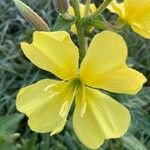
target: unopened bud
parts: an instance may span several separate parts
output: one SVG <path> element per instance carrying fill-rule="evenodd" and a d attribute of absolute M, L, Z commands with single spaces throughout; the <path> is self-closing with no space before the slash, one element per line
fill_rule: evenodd
<path fill-rule="evenodd" d="M 57 12 L 61 14 L 63 14 L 67 12 L 70 5 L 70 4 L 69 0 L 55 0 L 55 7 Z"/>
<path fill-rule="evenodd" d="M 22 135 L 19 133 L 14 133 L 12 136 L 12 141 L 14 142 Z"/>
<path fill-rule="evenodd" d="M 28 6 L 19 0 L 14 0 L 14 2 L 16 6 L 24 17 L 38 30 L 41 31 L 50 31 L 49 27 L 48 26 L 44 20 L 36 13 Z"/>

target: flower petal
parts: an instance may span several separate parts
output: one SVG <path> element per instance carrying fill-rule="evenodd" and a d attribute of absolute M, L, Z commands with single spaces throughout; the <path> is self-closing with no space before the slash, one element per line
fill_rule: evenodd
<path fill-rule="evenodd" d="M 118 93 L 131 94 L 135 94 L 140 91 L 143 85 L 146 81 L 146 79 L 143 74 L 133 69 L 129 68 L 125 67 L 127 68 L 123 68 L 117 69 L 111 72 L 105 74 L 97 81 L 96 85 L 97 87 L 99 82 L 99 88 L 104 89 L 113 92 Z"/>
<path fill-rule="evenodd" d="M 132 25 L 131 23 L 131 26 L 132 30 L 145 38 L 150 39 L 150 29 L 146 30 L 146 28 L 145 27 L 138 24 L 133 23 Z M 150 26 L 150 21 L 149 23 Z M 150 20 L 150 18 L 148 19 Z M 147 24 L 146 23 L 146 25 L 147 25 Z"/>
<path fill-rule="evenodd" d="M 61 31 L 55 32 L 39 32 L 35 31 L 33 37 L 33 42 L 32 44 L 24 43 L 26 42 L 21 43 L 21 46 L 24 53 L 30 60 L 33 63 L 37 66 L 43 69 L 53 73 L 60 78 L 65 79 L 71 78 L 72 77 L 76 75 L 78 68 L 78 57 L 79 59 L 78 49 L 74 44 L 70 38 L 69 34 L 66 32 Z"/>
<path fill-rule="evenodd" d="M 128 22 L 133 30 L 135 32 L 146 38 L 150 38 L 150 5 L 150 1 L 148 0 L 129 0 L 124 0 L 124 2 L 122 3 L 117 3 L 116 0 L 114 0 L 108 7 L 108 9 L 112 12 L 117 13 L 120 17 Z"/>
<path fill-rule="evenodd" d="M 150 8 L 150 1 L 148 0 L 135 0 L 129 1 L 131 0 L 125 0 L 124 3 L 126 14 L 126 19 L 129 23 L 130 24 L 132 29 L 137 33 L 141 35 L 146 38 L 150 38 L 150 10 L 149 12 Z"/>
<path fill-rule="evenodd" d="M 124 2 L 124 5 L 126 14 L 128 14 L 128 18 L 129 17 L 133 15 L 140 12 L 142 10 L 148 7 L 150 3 L 150 1 L 148 0 L 131 0 L 133 1 L 129 0 L 124 0 L 123 4 Z M 129 15 L 130 13 L 130 16 Z"/>
<path fill-rule="evenodd" d="M 16 106 L 19 111 L 24 113 L 28 116 L 29 120 L 28 123 L 30 127 L 33 131 L 44 133 L 49 132 L 53 132 L 50 134 L 54 134 L 60 132 L 63 128 L 65 124 L 66 120 L 73 98 L 74 95 L 73 90 L 69 83 L 58 81 L 48 79 L 44 79 L 36 83 L 21 89 L 19 92 L 17 96 Z"/>
<path fill-rule="evenodd" d="M 124 4 L 123 3 L 119 3 L 115 0 L 114 0 L 106 7 L 113 13 L 119 14 L 118 15 L 122 18 L 124 18 L 125 14 L 124 8 Z"/>
<path fill-rule="evenodd" d="M 143 10 L 138 13 L 132 18 L 131 19 L 130 21 L 131 27 L 133 30 L 135 32 L 146 38 L 150 39 L 150 10 L 149 12 L 150 8 L 150 4 L 149 2 L 149 6 Z"/>
<path fill-rule="evenodd" d="M 80 76 L 82 80 L 85 83 L 90 86 L 93 86 L 100 79 L 101 75 L 102 75 L 115 69 L 120 67 L 125 66 L 126 59 L 127 55 L 127 48 L 126 44 L 121 36 L 113 32 L 109 31 L 103 31 L 103 32 L 96 35 L 93 39 L 89 47 L 87 54 L 84 59 L 81 65 L 80 72 Z"/>
<path fill-rule="evenodd" d="M 97 8 L 96 7 L 94 3 L 91 3 L 89 7 L 89 13 L 91 13 L 91 14 L 95 12 Z"/>
<path fill-rule="evenodd" d="M 117 138 L 123 136 L 127 130 L 129 126 L 130 122 L 130 115 L 128 110 L 123 106 L 117 102 L 112 98 L 96 90 L 89 88 L 85 87 L 85 99 L 87 103 L 86 110 L 83 118 L 80 114 L 82 104 L 81 103 L 82 93 L 83 95 L 82 91 L 80 91 L 76 98 L 76 102 L 75 111 L 73 117 L 73 125 L 75 132 L 82 143 L 86 145 L 88 147 L 92 149 L 96 149 L 97 148 L 103 143 L 104 139 L 115 138 Z"/>

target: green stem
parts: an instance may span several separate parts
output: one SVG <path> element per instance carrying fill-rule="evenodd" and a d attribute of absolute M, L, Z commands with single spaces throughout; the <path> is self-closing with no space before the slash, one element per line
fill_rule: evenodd
<path fill-rule="evenodd" d="M 85 45 L 85 38 L 83 32 L 82 27 L 80 23 L 81 22 L 76 22 L 77 33 L 78 37 L 79 45 L 80 49 L 79 50 L 81 60 L 85 55 L 86 50 Z"/>
<path fill-rule="evenodd" d="M 85 37 L 84 37 L 82 24 L 80 23 L 81 19 L 80 11 L 79 6 L 79 1 L 77 0 L 71 0 L 71 3 L 74 10 L 75 15 L 77 18 L 75 25 L 76 25 L 78 39 L 79 45 L 79 51 L 81 59 L 83 59 L 83 58 L 85 55 L 86 48 L 85 47 Z"/>
<path fill-rule="evenodd" d="M 88 16 L 89 7 L 91 2 L 91 0 L 87 0 L 85 6 L 85 11 L 84 16 Z"/>
<path fill-rule="evenodd" d="M 75 16 L 79 18 L 80 20 L 81 18 L 79 5 L 79 1 L 77 0 L 71 0 L 71 3 L 74 10 Z"/>
<path fill-rule="evenodd" d="M 104 0 L 104 1 L 97 9 L 91 16 L 92 18 L 96 18 L 99 14 L 103 12 L 108 5 L 113 1 L 111 0 Z"/>

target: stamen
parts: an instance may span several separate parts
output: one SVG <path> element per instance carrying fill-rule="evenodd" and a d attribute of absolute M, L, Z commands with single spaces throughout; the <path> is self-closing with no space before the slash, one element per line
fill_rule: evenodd
<path fill-rule="evenodd" d="M 44 91 L 47 91 L 51 88 L 57 87 L 57 85 L 55 84 L 51 84 L 47 86 L 44 88 Z"/>
<path fill-rule="evenodd" d="M 55 96 L 56 95 L 60 94 L 60 92 L 48 92 L 52 95 L 48 96 L 51 98 Z"/>
<path fill-rule="evenodd" d="M 81 114 L 80 114 L 82 118 L 83 118 L 86 111 L 87 105 L 87 103 L 85 101 L 81 108 Z"/>
<path fill-rule="evenodd" d="M 69 101 L 65 101 L 62 105 L 60 110 L 59 115 L 63 118 L 67 115 L 69 108 Z"/>

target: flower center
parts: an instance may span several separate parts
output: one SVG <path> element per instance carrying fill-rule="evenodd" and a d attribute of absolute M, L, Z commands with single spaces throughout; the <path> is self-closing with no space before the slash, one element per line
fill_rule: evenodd
<path fill-rule="evenodd" d="M 75 95 L 80 95 L 80 99 L 77 100 L 80 100 L 81 105 L 81 109 L 80 114 L 81 112 L 81 117 L 83 117 L 86 111 L 86 108 L 87 104 L 85 100 L 85 87 L 81 80 L 79 79 L 81 78 L 76 77 L 71 79 L 67 82 L 64 81 L 64 82 L 56 84 L 51 84 L 46 87 L 45 87 L 44 91 L 49 93 L 49 97 L 52 98 L 57 97 L 55 96 L 60 97 L 62 97 L 62 99 L 61 99 L 63 102 L 60 108 L 59 115 L 63 118 L 65 118 L 67 115 L 71 106 L 71 105 L 73 102 Z"/>
<path fill-rule="evenodd" d="M 82 81 L 78 78 L 74 78 L 70 80 L 70 84 L 72 84 L 72 86 L 74 86 L 74 89 L 75 87 L 77 92 L 78 90 L 82 85 L 83 87 L 83 85 Z"/>
<path fill-rule="evenodd" d="M 87 103 L 85 99 L 85 88 L 84 83 L 79 79 L 81 78 L 75 78 L 71 80 L 71 84 L 74 85 L 74 89 L 76 89 L 76 94 L 74 95 L 79 94 L 80 95 L 80 99 L 76 99 L 79 100 L 81 104 L 81 107 L 80 114 L 82 118 L 86 112 L 87 104 Z"/>

